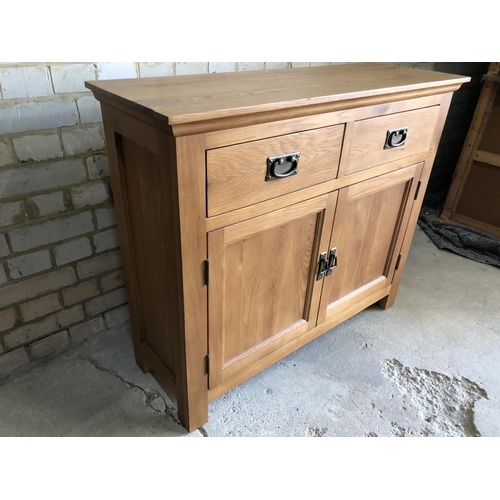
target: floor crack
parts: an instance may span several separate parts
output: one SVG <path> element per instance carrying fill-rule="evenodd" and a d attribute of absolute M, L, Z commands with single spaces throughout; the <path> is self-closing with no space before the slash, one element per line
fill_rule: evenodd
<path fill-rule="evenodd" d="M 183 426 L 176 415 L 175 408 L 170 408 L 165 399 L 158 391 L 150 389 L 145 389 L 138 385 L 126 380 L 115 371 L 109 368 L 104 367 L 95 359 L 89 356 L 75 356 L 79 359 L 89 362 L 95 369 L 117 378 L 129 388 L 135 388 L 141 391 L 143 395 L 145 404 L 156 413 L 165 414 L 173 419 L 178 425 Z M 154 403 L 160 399 L 163 404 Z"/>
<path fill-rule="evenodd" d="M 207 432 L 202 425 L 198 429 L 200 433 L 201 433 L 203 437 L 209 437 Z"/>

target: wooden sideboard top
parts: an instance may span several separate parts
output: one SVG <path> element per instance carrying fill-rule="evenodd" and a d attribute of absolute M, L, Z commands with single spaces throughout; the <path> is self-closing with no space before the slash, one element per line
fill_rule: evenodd
<path fill-rule="evenodd" d="M 468 77 L 377 63 L 357 63 L 351 64 L 304 68 L 195 75 L 96 81 L 84 83 L 98 99 L 114 106 L 125 106 L 164 124 L 171 126 L 234 118 L 239 116 L 273 112 L 279 120 L 281 111 L 287 110 L 290 118 L 290 110 L 296 110 L 295 116 L 308 114 L 307 108 L 315 107 L 314 112 L 324 112 L 381 102 L 399 100 L 419 95 L 428 95 L 456 90 L 464 83 L 471 81 Z"/>

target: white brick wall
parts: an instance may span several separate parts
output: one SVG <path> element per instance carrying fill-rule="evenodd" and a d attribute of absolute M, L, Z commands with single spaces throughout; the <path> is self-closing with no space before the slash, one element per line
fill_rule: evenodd
<path fill-rule="evenodd" d="M 285 69 L 288 67 L 288 63 L 286 62 L 266 62 L 265 65 L 267 70 L 280 69 Z"/>
<path fill-rule="evenodd" d="M 66 209 L 64 202 L 64 196 L 63 191 L 51 192 L 53 193 L 39 195 L 28 199 L 27 201 L 28 205 L 33 207 L 32 211 L 35 217 L 42 217 L 53 214 L 57 214 L 65 211 Z"/>
<path fill-rule="evenodd" d="M 116 224 L 116 220 L 115 213 L 113 208 L 103 208 L 95 211 L 96 218 L 98 227 L 98 229 L 102 229 Z"/>
<path fill-rule="evenodd" d="M 42 166 L 0 170 L 0 199 L 42 191 L 53 188 L 75 184 L 86 180 L 86 173 L 82 159 L 76 160 L 66 160 Z"/>
<path fill-rule="evenodd" d="M 4 234 L 0 234 L 0 258 L 4 257 L 8 255 L 9 255 L 10 251 L 9 251 L 5 235 Z"/>
<path fill-rule="evenodd" d="M 53 99 L 55 100 L 47 101 L 11 102 L 7 101 L 6 104 L 0 104 L 0 135 L 11 134 L 22 132 L 27 132 L 44 129 L 56 129 L 60 127 L 74 125 L 78 123 L 78 114 L 75 102 L 58 98 Z"/>
<path fill-rule="evenodd" d="M 4 267 L 2 266 L 4 265 L 0 266 L 0 284 L 3 284 L 7 282 L 7 276 Z"/>
<path fill-rule="evenodd" d="M 55 158 L 63 156 L 62 148 L 59 135 L 55 132 L 27 135 L 21 137 L 13 138 L 12 142 L 14 147 L 17 158 L 21 162 L 34 161 L 38 161 Z"/>
<path fill-rule="evenodd" d="M 123 270 L 119 269 L 121 270 L 114 271 L 102 277 L 100 282 L 102 292 L 106 292 L 111 290 L 125 285 L 125 281 L 124 277 Z"/>
<path fill-rule="evenodd" d="M 14 163 L 14 156 L 9 145 L 6 141 L 0 141 L 0 167 L 6 167 L 4 166 L 10 165 Z"/>
<path fill-rule="evenodd" d="M 22 317 L 26 323 L 35 319 L 40 318 L 63 308 L 58 293 L 53 293 L 37 299 L 21 304 L 20 308 Z"/>
<path fill-rule="evenodd" d="M 96 80 L 96 69 L 94 64 L 68 64 L 62 65 L 54 64 L 50 67 L 55 93 L 62 93 L 88 92 L 83 83 L 88 80 Z"/>
<path fill-rule="evenodd" d="M 208 63 L 204 62 L 176 62 L 176 75 L 187 75 L 208 73 Z"/>
<path fill-rule="evenodd" d="M 12 279 L 16 279 L 28 276 L 51 268 L 52 266 L 49 250 L 42 250 L 44 251 L 39 251 L 13 258 L 8 261 L 8 266 L 10 270 L 10 276 Z"/>
<path fill-rule="evenodd" d="M 71 197 L 75 208 L 81 208 L 92 205 L 100 204 L 109 198 L 109 193 L 106 184 L 102 181 L 97 181 L 85 184 L 71 189 Z"/>
<path fill-rule="evenodd" d="M 63 265 L 78 260 L 80 260 L 91 255 L 92 253 L 92 249 L 88 238 L 84 237 L 59 245 L 54 248 L 54 252 L 57 265 Z"/>
<path fill-rule="evenodd" d="M 240 62 L 239 65 L 239 70 L 242 71 L 247 71 L 264 70 L 265 66 L 265 62 Z"/>
<path fill-rule="evenodd" d="M 237 71 L 238 65 L 238 63 L 234 62 L 210 62 L 209 65 L 209 73 L 215 73 L 232 72 Z"/>
<path fill-rule="evenodd" d="M 72 267 L 67 267 L 53 272 L 29 279 L 18 283 L 10 284 L 4 287 L 0 288 L 0 309 L 17 303 L 21 303 L 46 293 L 56 290 L 62 289 L 72 284 L 76 281 L 76 276 L 75 271 Z"/>
<path fill-rule="evenodd" d="M 0 375 L 2 375 L 12 371 L 28 363 L 29 359 L 24 349 L 19 349 L 12 351 L 5 354 L 0 357 Z"/>
<path fill-rule="evenodd" d="M 11 308 L 0 312 L 0 332 L 7 330 L 11 328 L 15 325 L 16 321 L 16 312 L 14 308 Z"/>
<path fill-rule="evenodd" d="M 87 314 L 91 316 L 101 313 L 121 305 L 125 303 L 127 299 L 126 292 L 125 288 L 120 288 L 113 291 L 95 298 L 89 301 L 85 306 Z"/>
<path fill-rule="evenodd" d="M 0 69 L 0 82 L 3 98 L 5 99 L 48 96 L 53 94 L 49 79 L 47 68 L 41 67 L 16 67 L 12 68 Z"/>
<path fill-rule="evenodd" d="M 70 335 L 73 340 L 77 342 L 90 337 L 104 330 L 105 330 L 106 326 L 103 317 L 99 316 L 86 322 L 70 328 Z"/>
<path fill-rule="evenodd" d="M 14 224 L 21 221 L 23 218 L 23 206 L 21 201 L 0 204 L 0 228 Z"/>
<path fill-rule="evenodd" d="M 68 155 L 75 155 L 81 153 L 96 151 L 104 149 L 104 142 L 100 124 L 95 126 L 83 127 L 79 127 L 71 129 L 62 129 L 62 140 L 65 150 Z"/>
<path fill-rule="evenodd" d="M 115 248 L 119 246 L 118 234 L 116 229 L 111 229 L 111 230 L 99 233 L 94 236 L 94 245 L 97 252 L 101 252 Z"/>
<path fill-rule="evenodd" d="M 33 225 L 16 230 L 9 233 L 10 242 L 14 251 L 20 252 L 32 249 L 52 243 L 62 241 L 94 230 L 94 225 L 91 212 L 84 212 L 70 217 L 52 220 L 39 224 Z"/>
<path fill-rule="evenodd" d="M 107 156 L 103 155 L 94 155 L 94 156 L 87 158 L 87 169 L 88 175 L 90 179 L 96 179 L 104 177 L 109 177 L 110 174 L 109 169 L 109 165 Z"/>
<path fill-rule="evenodd" d="M 111 328 L 119 324 L 121 324 L 129 320 L 129 310 L 127 305 L 119 307 L 108 312 L 104 314 L 105 321 L 107 328 Z"/>
<path fill-rule="evenodd" d="M 33 343 L 28 347 L 33 357 L 37 358 L 46 356 L 52 354 L 65 348 L 69 344 L 68 331 L 61 331 L 49 337 L 39 341 Z"/>
<path fill-rule="evenodd" d="M 137 78 L 137 67 L 136 63 L 126 62 L 106 62 L 104 63 L 97 63 L 97 75 L 99 80 L 116 79 Z"/>
<path fill-rule="evenodd" d="M 33 322 L 27 324 L 10 332 L 4 336 L 5 345 L 9 348 L 13 348 L 30 342 L 51 333 L 59 330 L 76 322 L 81 321 L 84 317 L 83 311 L 81 306 L 77 305 L 59 312 L 53 315 L 48 316 L 43 319 Z"/>
<path fill-rule="evenodd" d="M 94 296 L 99 295 L 99 291 L 96 280 L 89 280 L 91 281 L 86 281 L 76 286 L 67 289 L 62 292 L 63 297 L 65 305 L 72 305 L 83 301 Z"/>
<path fill-rule="evenodd" d="M 115 214 L 109 191 L 109 166 L 105 150 L 100 104 L 83 84 L 86 80 L 168 76 L 284 68 L 296 67 L 297 63 L 283 62 L 81 62 L 77 63 L 0 63 L 0 376 L 34 359 L 62 351 L 72 342 L 78 342 L 129 319 Z"/>
<path fill-rule="evenodd" d="M 80 117 L 80 122 L 83 124 L 98 123 L 102 122 L 102 116 L 99 102 L 92 96 L 85 96 L 77 99 L 77 105 Z"/>
<path fill-rule="evenodd" d="M 100 274 L 107 271 L 121 267 L 121 257 L 120 252 L 114 251 L 95 257 L 91 259 L 79 262 L 77 267 L 79 279 L 83 279 Z"/>
<path fill-rule="evenodd" d="M 139 64 L 139 69 L 140 77 L 151 77 L 170 76 L 174 76 L 174 63 L 170 62 L 166 63 L 144 62 Z"/>

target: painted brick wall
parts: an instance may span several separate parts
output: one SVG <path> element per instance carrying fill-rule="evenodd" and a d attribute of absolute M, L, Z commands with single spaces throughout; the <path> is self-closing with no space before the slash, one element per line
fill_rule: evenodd
<path fill-rule="evenodd" d="M 36 359 L 59 352 L 128 319 L 128 314 L 114 212 L 110 198 L 109 175 L 99 105 L 84 86 L 84 80 L 182 75 L 201 73 L 287 68 L 331 64 L 318 62 L 237 62 L 91 63 L 0 63 L 0 377 Z M 473 111 L 475 93 L 469 93 L 459 102 L 461 113 Z M 435 63 L 397 63 L 442 70 Z M 455 134 L 452 127 L 449 140 L 459 141 L 463 134 Z M 442 157 L 449 162 L 459 155 L 459 151 Z M 450 72 L 467 74 L 462 67 Z"/>
<path fill-rule="evenodd" d="M 70 346 L 128 319 L 128 314 L 114 212 L 110 197 L 109 176 L 99 104 L 84 87 L 85 80 L 182 75 L 211 72 L 244 71 L 330 64 L 326 63 L 237 62 L 211 63 L 204 62 L 116 63 L 0 63 L 0 376 L 32 361 L 66 349 Z"/>

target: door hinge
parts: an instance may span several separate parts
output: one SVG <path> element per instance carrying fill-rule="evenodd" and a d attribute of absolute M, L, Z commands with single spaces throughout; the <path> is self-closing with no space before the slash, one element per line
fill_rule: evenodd
<path fill-rule="evenodd" d="M 418 181 L 418 182 L 414 198 L 414 200 L 416 200 L 419 194 L 420 189 L 421 185 L 421 181 Z"/>
<path fill-rule="evenodd" d="M 204 261 L 204 275 L 205 285 L 209 286 L 209 261 L 208 259 Z"/>
<path fill-rule="evenodd" d="M 396 262 L 395 270 L 398 270 L 402 256 L 403 255 L 399 254 Z"/>
<path fill-rule="evenodd" d="M 209 375 L 210 375 L 210 357 L 208 354 L 205 359 L 205 364 L 206 374 Z"/>

